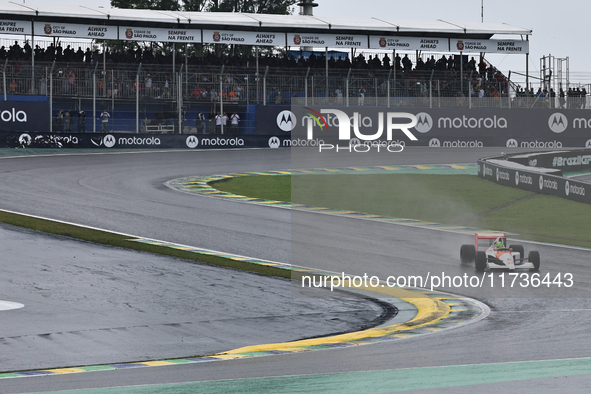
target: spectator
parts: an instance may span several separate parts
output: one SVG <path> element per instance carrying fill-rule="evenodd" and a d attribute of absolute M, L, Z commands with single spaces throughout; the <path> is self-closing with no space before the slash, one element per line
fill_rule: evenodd
<path fill-rule="evenodd" d="M 63 110 L 59 110 L 56 115 L 56 131 L 59 132 L 63 132 L 64 120 L 64 112 Z"/>
<path fill-rule="evenodd" d="M 84 110 L 82 109 L 80 109 L 78 113 L 78 126 L 77 131 L 80 132 L 86 132 L 86 128 L 85 123 L 86 114 Z"/>
<path fill-rule="evenodd" d="M 366 92 L 365 88 L 361 87 L 359 90 L 358 100 L 358 104 L 359 106 L 363 106 L 365 102 L 365 98 Z"/>
<path fill-rule="evenodd" d="M 231 116 L 230 118 L 231 122 L 231 134 L 237 135 L 238 133 L 238 124 L 239 126 L 240 117 L 235 111 Z"/>
<path fill-rule="evenodd" d="M 222 117 L 220 113 L 221 112 L 217 112 L 215 119 L 216 133 L 221 134 L 222 130 Z"/>
<path fill-rule="evenodd" d="M 71 122 L 70 111 L 64 111 L 63 117 L 64 121 L 64 128 L 66 132 L 71 132 L 72 128 Z"/>
<path fill-rule="evenodd" d="M 108 123 L 110 116 L 110 115 L 105 108 L 102 113 L 99 118 L 100 118 L 101 122 L 101 132 L 107 132 L 108 130 Z"/>

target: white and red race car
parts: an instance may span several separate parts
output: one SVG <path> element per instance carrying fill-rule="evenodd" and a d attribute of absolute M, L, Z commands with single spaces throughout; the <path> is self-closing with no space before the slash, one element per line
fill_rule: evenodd
<path fill-rule="evenodd" d="M 539 270 L 540 266 L 540 256 L 538 251 L 530 251 L 527 258 L 525 258 L 523 245 L 507 245 L 506 235 L 501 233 L 475 233 L 475 245 L 462 245 L 460 249 L 460 259 L 463 264 L 474 262 L 476 270 L 480 272 L 487 270 L 502 269 L 509 270 L 522 269 Z"/>

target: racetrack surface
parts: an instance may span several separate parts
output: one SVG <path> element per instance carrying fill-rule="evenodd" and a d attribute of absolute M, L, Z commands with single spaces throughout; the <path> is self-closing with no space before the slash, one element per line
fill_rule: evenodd
<path fill-rule="evenodd" d="M 25 305 L 24 309 L 1 313 L 0 318 L 0 367 L 2 372 L 142 361 L 213 354 L 235 348 L 256 345 L 264 341 L 281 342 L 353 331 L 380 324 L 389 311 L 366 296 L 335 297 L 325 289 L 310 289 L 303 297 L 293 298 L 290 293 L 289 280 L 207 265 L 186 260 L 94 244 L 0 224 L 0 253 L 2 260 L 0 298 L 16 300 Z"/>
<path fill-rule="evenodd" d="M 0 159 L 0 182 L 5 185 L 0 192 L 0 208 L 33 214 L 173 242 L 333 271 L 381 276 L 439 274 L 457 275 L 474 274 L 473 268 L 459 264 L 459 245 L 471 241 L 469 236 L 351 218 L 315 214 L 234 202 L 180 193 L 163 186 L 167 180 L 192 176 L 237 172 L 288 169 L 294 167 L 289 150 L 237 150 L 209 152 L 169 152 L 14 158 Z M 26 392 L 58 389 L 219 380 L 228 379 L 395 369 L 588 357 L 591 353 L 588 329 L 591 322 L 589 251 L 523 242 L 527 250 L 538 249 L 542 257 L 542 272 L 573 274 L 575 285 L 572 289 L 522 287 L 489 289 L 452 287 L 448 290 L 485 301 L 492 309 L 490 316 L 481 322 L 450 331 L 376 345 L 222 362 L 63 376 L 4 380 L 1 385 L 4 392 Z M 400 154 L 344 156 L 332 155 L 316 162 L 313 157 L 306 159 L 306 168 L 375 165 L 473 163 L 478 158 L 500 153 L 500 149 L 445 149 L 409 148 Z M 561 388 L 574 392 L 586 379 L 575 378 L 562 382 Z M 533 386 L 526 379 L 506 384 L 520 393 Z"/>

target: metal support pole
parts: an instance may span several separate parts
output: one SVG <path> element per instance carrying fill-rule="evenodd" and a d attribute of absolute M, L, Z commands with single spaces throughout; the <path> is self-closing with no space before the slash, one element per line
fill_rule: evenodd
<path fill-rule="evenodd" d="M 102 96 L 105 97 L 106 97 L 106 90 L 107 86 L 106 81 L 106 45 L 104 41 L 103 42 L 103 73 L 102 71 L 103 77 L 103 89 Z"/>
<path fill-rule="evenodd" d="M 463 59 L 462 52 L 460 52 L 460 72 L 461 88 L 461 92 L 463 96 L 463 87 L 464 83 L 463 78 Z"/>
<path fill-rule="evenodd" d="M 35 50 L 34 52 L 35 44 L 35 40 L 34 21 L 32 21 L 32 25 L 31 44 L 31 63 L 32 67 L 31 72 L 31 94 L 35 94 Z"/>
<path fill-rule="evenodd" d="M 263 103 L 266 107 L 267 103 L 267 90 L 266 83 L 269 70 L 269 68 L 267 65 L 265 68 L 265 72 L 263 82 L 263 99 L 264 101 Z"/>
<path fill-rule="evenodd" d="M 526 84 L 526 89 L 529 89 L 529 53 L 526 53 L 526 81 L 525 86 Z M 526 36 L 526 41 L 529 41 L 529 35 Z M 567 87 L 568 89 L 568 86 Z"/>
<path fill-rule="evenodd" d="M 392 58 L 393 63 L 393 67 L 394 83 L 394 97 L 397 97 L 397 84 L 396 77 L 397 79 L 396 58 L 396 52 L 397 51 L 393 50 L 393 60 Z"/>
<path fill-rule="evenodd" d="M 258 45 L 255 49 L 256 57 L 256 98 L 255 102 L 260 102 L 260 82 L 259 63 L 259 48 Z"/>
<path fill-rule="evenodd" d="M 351 71 L 352 69 L 350 68 L 347 75 L 346 82 L 346 106 L 348 107 L 350 106 L 350 102 L 349 95 L 350 97 L 349 90 L 349 84 Z"/>
<path fill-rule="evenodd" d="M 54 59 L 50 72 L 50 93 L 49 97 L 50 115 L 50 132 L 53 132 L 53 81 L 53 72 L 55 65 L 55 61 Z"/>
<path fill-rule="evenodd" d="M 473 108 L 472 107 L 472 77 L 473 71 L 471 71 L 470 74 L 470 84 L 468 90 L 469 105 L 469 109 Z"/>
<path fill-rule="evenodd" d="M 185 65 L 181 65 L 181 68 L 179 74 L 178 81 L 179 79 L 178 100 L 178 116 L 179 134 L 182 134 L 182 117 L 183 97 L 183 87 L 182 89 L 183 81 L 182 83 L 183 77 L 182 79 L 183 73 L 183 66 Z"/>
<path fill-rule="evenodd" d="M 182 132 L 182 72 L 179 72 L 177 76 L 178 80 L 178 84 L 179 88 L 177 92 L 177 98 L 178 122 L 179 134 L 183 133 Z"/>
<path fill-rule="evenodd" d="M 93 126 L 93 132 L 96 132 L 96 118 L 97 120 L 96 113 L 96 73 L 98 65 L 98 62 L 96 62 L 95 65 L 93 72 L 93 121 L 94 119 Z"/>
<path fill-rule="evenodd" d="M 173 48 L 172 53 L 172 75 L 175 75 L 176 73 L 176 43 L 173 42 L 172 44 Z M 176 80 L 175 83 L 176 85 Z"/>
<path fill-rule="evenodd" d="M 4 101 L 7 101 L 7 91 L 6 74 L 6 70 L 8 62 L 8 57 L 5 61 L 3 69 L 3 85 L 4 97 Z"/>
<path fill-rule="evenodd" d="M 507 83 L 507 92 L 508 104 L 508 108 L 511 109 L 511 81 L 510 79 L 511 75 L 511 71 L 509 71 Z"/>
<path fill-rule="evenodd" d="M 111 85 L 112 105 L 111 110 L 112 126 L 112 130 L 114 133 L 114 126 L 115 122 L 114 115 L 115 91 L 115 85 L 114 74 L 114 70 L 112 70 L 111 75 Z"/>
<path fill-rule="evenodd" d="M 140 90 L 139 86 L 140 82 L 140 76 L 142 65 L 142 63 L 140 62 L 136 76 L 136 128 L 136 133 L 140 134 L 138 133 L 140 132 L 139 121 L 139 115 L 140 111 L 139 108 Z"/>
<path fill-rule="evenodd" d="M 432 70 L 429 82 L 429 107 L 432 108 L 432 79 L 434 74 L 434 70 Z"/>
<path fill-rule="evenodd" d="M 310 71 L 310 67 L 308 67 L 305 79 L 305 106 L 308 106 L 308 80 Z"/>
<path fill-rule="evenodd" d="M 224 132 L 224 124 L 223 120 L 224 115 L 223 106 L 223 77 L 225 66 L 226 65 L 222 65 L 222 67 L 220 75 L 220 89 L 219 93 L 220 105 L 220 112 L 221 120 L 220 118 L 221 124 L 221 133 L 223 136 Z"/>
<path fill-rule="evenodd" d="M 325 101 L 328 102 L 329 94 L 329 73 L 328 66 L 329 68 L 328 55 L 328 47 L 325 47 L 325 80 L 326 84 L 325 95 Z"/>
<path fill-rule="evenodd" d="M 391 86 L 391 82 L 390 82 L 392 77 L 393 69 L 390 69 L 387 82 L 387 105 L 389 109 L 391 107 L 390 92 Z"/>

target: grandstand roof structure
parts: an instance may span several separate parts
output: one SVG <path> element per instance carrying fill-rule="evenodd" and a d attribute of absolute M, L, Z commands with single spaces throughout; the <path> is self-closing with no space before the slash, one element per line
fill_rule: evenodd
<path fill-rule="evenodd" d="M 507 35 L 528 36 L 532 34 L 532 30 L 501 23 L 465 23 L 440 20 L 428 21 L 418 21 L 391 19 L 387 17 L 363 18 L 347 18 L 288 15 L 167 11 L 131 9 L 78 7 L 65 7 L 52 4 L 34 5 L 0 1 L 0 22 L 17 21 L 21 23 L 72 24 L 107 26 L 117 29 L 117 39 L 125 39 L 125 32 L 122 28 L 146 27 L 168 29 L 200 29 L 231 30 L 241 32 L 275 32 L 281 34 L 320 34 L 379 35 L 402 37 L 443 38 L 452 39 L 491 39 L 494 35 L 504 39 Z M 17 34 L 52 35 L 34 26 L 31 32 L 25 27 L 15 32 L 0 29 L 0 33 Z M 191 42 L 204 42 L 202 32 L 200 36 L 195 36 Z M 113 33 L 109 34 L 108 39 L 113 39 Z M 286 42 L 294 43 L 287 38 Z"/>

